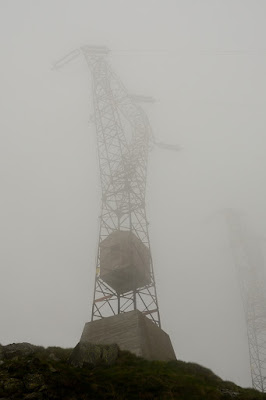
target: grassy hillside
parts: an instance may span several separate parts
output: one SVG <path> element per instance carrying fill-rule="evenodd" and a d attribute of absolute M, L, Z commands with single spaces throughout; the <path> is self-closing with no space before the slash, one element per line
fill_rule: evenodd
<path fill-rule="evenodd" d="M 223 381 L 208 369 L 196 364 L 178 361 L 164 362 L 144 360 L 126 352 L 119 352 L 118 360 L 111 366 L 100 364 L 96 366 L 88 365 L 78 368 L 71 365 L 68 360 L 72 350 L 70 349 L 36 347 L 31 354 L 15 354 L 0 358 L 0 400 L 14 399 L 43 400 L 47 399 L 62 400 L 99 400 L 104 399 L 131 400 L 149 399 L 168 400 L 174 399 L 185 400 L 195 400 L 202 399 L 206 400 L 231 399 L 266 399 L 266 395 L 250 389 L 243 389 L 229 382 Z"/>

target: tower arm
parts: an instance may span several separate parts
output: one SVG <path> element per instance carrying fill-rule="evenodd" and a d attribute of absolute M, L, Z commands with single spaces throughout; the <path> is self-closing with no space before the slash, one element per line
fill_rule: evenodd
<path fill-rule="evenodd" d="M 59 69 L 61 68 L 70 62 L 75 59 L 81 54 L 81 50 L 79 49 L 77 49 L 72 51 L 65 56 L 63 57 L 53 64 L 53 69 Z"/>

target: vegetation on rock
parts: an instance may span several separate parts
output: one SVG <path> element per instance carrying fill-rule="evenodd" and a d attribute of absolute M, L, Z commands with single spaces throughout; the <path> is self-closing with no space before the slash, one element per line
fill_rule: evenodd
<path fill-rule="evenodd" d="M 178 361 L 165 362 L 157 361 L 147 361 L 127 352 L 118 351 L 117 359 L 112 361 L 112 365 L 108 365 L 104 357 L 94 365 L 83 361 L 81 368 L 70 364 L 72 349 L 64 349 L 57 347 L 45 348 L 24 343 L 5 346 L 0 346 L 0 400 L 20 400 L 24 399 L 41 400 L 51 399 L 56 400 L 89 400 L 114 399 L 121 400 L 140 399 L 169 400 L 175 399 L 184 400 L 199 400 L 203 399 L 213 400 L 228 399 L 249 400 L 266 399 L 266 395 L 251 389 L 243 389 L 232 383 L 223 381 L 209 370 L 197 364 Z M 106 354 L 103 350 L 101 354 Z"/>

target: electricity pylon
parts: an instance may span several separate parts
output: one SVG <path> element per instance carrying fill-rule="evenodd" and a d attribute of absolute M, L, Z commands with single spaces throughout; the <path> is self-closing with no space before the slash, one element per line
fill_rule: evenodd
<path fill-rule="evenodd" d="M 262 392 L 266 392 L 266 289 L 264 273 L 264 261 L 262 252 L 257 238 L 249 234 L 240 217 L 234 210 L 226 210 L 226 219 L 229 230 L 231 246 L 239 281 L 246 322 L 249 351 L 252 384 L 254 388 Z"/>
<path fill-rule="evenodd" d="M 96 266 L 95 285 L 91 320 L 100 319 L 108 316 L 127 312 L 133 310 L 139 310 L 160 327 L 160 318 L 152 260 L 150 248 L 150 243 L 145 205 L 148 153 L 152 143 L 161 147 L 177 150 L 176 146 L 167 145 L 154 142 L 151 128 L 146 115 L 139 102 L 151 102 L 150 97 L 134 96 L 130 94 L 107 62 L 108 49 L 104 47 L 98 47 L 84 46 L 72 52 L 55 64 L 55 68 L 59 68 L 80 55 L 84 56 L 92 76 L 92 87 L 94 111 L 93 120 L 97 132 L 98 154 L 102 193 L 99 240 Z"/>

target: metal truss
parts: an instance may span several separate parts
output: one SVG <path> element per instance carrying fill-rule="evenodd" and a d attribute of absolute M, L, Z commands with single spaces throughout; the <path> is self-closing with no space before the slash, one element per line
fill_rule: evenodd
<path fill-rule="evenodd" d="M 93 47 L 85 46 L 72 52 L 57 63 L 54 68 L 58 68 L 81 54 L 85 57 L 92 76 L 92 86 L 94 111 L 93 120 L 96 129 L 98 146 L 98 154 L 101 182 L 102 198 L 98 252 L 97 256 L 95 285 L 91 319 L 93 320 L 137 309 L 152 320 L 156 324 L 160 327 L 160 318 L 149 239 L 148 224 L 145 207 L 145 199 L 148 153 L 153 139 L 151 127 L 145 113 L 139 104 L 139 100 L 142 101 L 142 97 L 129 94 L 127 90 L 109 65 L 106 59 L 109 50 L 104 47 Z M 148 248 L 150 256 L 150 280 L 149 284 L 126 293 L 118 293 L 100 278 L 100 244 L 114 231 L 131 231 Z M 145 97 L 144 102 L 153 100 Z"/>
<path fill-rule="evenodd" d="M 249 350 L 252 384 L 254 388 L 262 392 L 266 392 L 266 289 L 264 273 L 264 259 L 257 239 L 248 234 L 238 214 L 231 210 L 226 211 L 226 217 L 230 235 L 232 250 L 240 285 L 242 299 L 245 315 Z"/>

